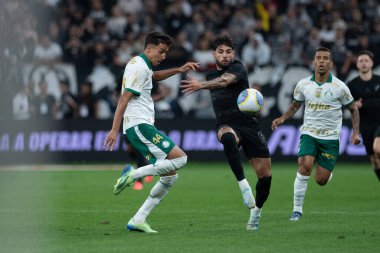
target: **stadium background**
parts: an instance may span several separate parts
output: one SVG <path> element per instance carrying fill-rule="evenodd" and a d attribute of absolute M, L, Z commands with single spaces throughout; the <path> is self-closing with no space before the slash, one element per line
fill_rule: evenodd
<path fill-rule="evenodd" d="M 302 122 L 302 113 L 298 112 L 294 119 L 273 133 L 269 127 L 272 120 L 286 110 L 292 98 L 292 90 L 298 80 L 312 73 L 311 64 L 314 49 L 321 45 L 333 49 L 335 66 L 334 73 L 345 82 L 356 75 L 354 54 L 363 49 L 369 49 L 375 53 L 375 72 L 379 74 L 380 8 L 378 2 L 373 0 L 359 1 L 323 0 L 278 1 L 274 0 L 252 1 L 239 0 L 207 1 L 175 0 L 169 1 L 147 0 L 89 0 L 85 1 L 65 0 L 52 0 L 14 1 L 6 0 L 0 10 L 1 26 L 1 95 L 0 160 L 0 164 L 33 164 L 75 162 L 121 162 L 129 159 L 125 154 L 125 145 L 122 141 L 114 152 L 103 152 L 101 144 L 111 124 L 119 90 L 120 80 L 125 64 L 131 57 L 143 50 L 143 39 L 146 33 L 152 30 L 168 32 L 175 39 L 175 43 L 166 60 L 159 68 L 175 67 L 191 60 L 201 63 L 200 71 L 191 74 L 200 79 L 213 65 L 209 43 L 218 34 L 229 34 L 235 39 L 237 56 L 247 67 L 251 86 L 261 90 L 265 98 L 265 108 L 261 113 L 262 125 L 275 161 L 294 161 L 298 142 L 298 128 Z M 203 91 L 191 96 L 183 96 L 178 89 L 179 82 L 186 76 L 178 75 L 156 84 L 154 94 L 159 97 L 156 103 L 158 128 L 174 139 L 195 161 L 223 161 L 221 145 L 215 140 L 213 114 L 208 92 Z M 350 123 L 348 114 L 346 110 L 341 142 L 341 159 L 345 161 L 367 161 L 363 146 L 355 147 L 349 144 Z M 41 105 L 35 102 L 41 95 L 41 81 L 46 83 L 48 92 L 55 100 L 53 113 L 44 116 Z M 76 106 L 72 110 L 62 98 L 68 94 L 74 99 Z M 87 84 L 91 88 L 89 93 L 81 87 Z M 61 86 L 66 85 L 70 90 L 64 91 Z"/>

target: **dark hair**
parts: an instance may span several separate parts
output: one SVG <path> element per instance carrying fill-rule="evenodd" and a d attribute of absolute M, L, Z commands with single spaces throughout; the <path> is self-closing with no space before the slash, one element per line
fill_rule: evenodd
<path fill-rule="evenodd" d="M 320 47 L 316 49 L 315 53 L 322 51 L 327 52 L 330 54 L 330 60 L 333 61 L 333 54 L 331 50 L 329 48 L 325 47 Z"/>
<path fill-rule="evenodd" d="M 357 58 L 362 55 L 366 55 L 370 57 L 369 58 L 373 61 L 374 61 L 374 55 L 371 51 L 367 50 L 363 50 L 361 51 L 357 54 Z"/>
<path fill-rule="evenodd" d="M 167 45 L 169 48 L 173 43 L 173 39 L 168 35 L 163 33 L 157 32 L 153 31 L 155 32 L 152 32 L 148 33 L 145 39 L 145 49 L 150 44 L 158 45 L 162 43 Z"/>
<path fill-rule="evenodd" d="M 211 49 L 215 51 L 219 46 L 224 45 L 232 48 L 233 50 L 235 47 L 235 46 L 234 42 L 233 42 L 231 37 L 227 36 L 218 36 L 211 44 Z"/>

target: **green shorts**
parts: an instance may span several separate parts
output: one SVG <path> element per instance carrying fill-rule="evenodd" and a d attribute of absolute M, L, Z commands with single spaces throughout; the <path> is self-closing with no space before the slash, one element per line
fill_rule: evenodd
<path fill-rule="evenodd" d="M 162 133 L 157 130 L 153 125 L 145 124 L 140 124 L 126 130 L 124 135 L 129 143 L 145 157 L 150 163 L 154 164 L 158 160 L 164 160 L 173 148 L 174 148 L 175 144 L 171 139 Z"/>
<path fill-rule="evenodd" d="M 314 156 L 316 163 L 330 171 L 334 169 L 337 159 L 339 155 L 339 140 L 328 140 L 318 139 L 305 134 L 300 136 L 300 144 L 299 148 L 298 157 L 307 155 Z"/>

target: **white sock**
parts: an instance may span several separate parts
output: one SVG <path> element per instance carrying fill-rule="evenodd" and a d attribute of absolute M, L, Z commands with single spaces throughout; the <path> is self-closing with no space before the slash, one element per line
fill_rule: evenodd
<path fill-rule="evenodd" d="M 174 165 L 171 161 L 172 160 L 164 159 L 166 160 L 161 160 L 156 162 L 155 164 L 151 164 L 141 167 L 140 167 L 134 171 L 134 172 L 131 176 L 132 179 L 136 179 L 141 178 L 145 176 L 152 175 L 157 175 L 166 174 L 176 169 Z"/>
<path fill-rule="evenodd" d="M 244 203 L 247 208 L 251 208 L 255 207 L 255 199 L 252 193 L 251 187 L 246 179 L 242 179 L 244 180 L 238 181 L 238 183 L 242 193 Z"/>
<path fill-rule="evenodd" d="M 242 179 L 244 180 L 238 181 L 238 183 L 240 188 L 243 192 L 243 189 L 250 188 L 250 186 L 247 180 L 246 179 Z"/>
<path fill-rule="evenodd" d="M 251 215 L 258 216 L 262 215 L 261 214 L 261 212 L 262 208 L 258 208 L 256 205 L 255 207 L 251 209 Z"/>
<path fill-rule="evenodd" d="M 297 172 L 297 173 L 294 184 L 294 204 L 293 211 L 296 211 L 301 213 L 303 212 L 302 208 L 303 206 L 304 198 L 307 188 L 307 184 L 310 177 L 311 176 L 304 176 Z"/>
<path fill-rule="evenodd" d="M 145 221 L 147 217 L 160 202 L 167 194 L 171 188 L 175 183 L 178 179 L 178 175 L 174 175 L 172 176 L 160 177 L 159 181 L 155 184 L 151 191 L 149 196 L 140 208 L 133 218 L 133 220 L 136 224 L 140 224 L 144 222 Z"/>

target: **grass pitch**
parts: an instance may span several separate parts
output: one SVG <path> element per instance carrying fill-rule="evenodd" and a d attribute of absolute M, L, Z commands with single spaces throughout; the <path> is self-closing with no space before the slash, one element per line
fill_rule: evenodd
<path fill-rule="evenodd" d="M 125 231 L 124 226 L 139 208 L 148 195 L 153 184 L 147 184 L 142 191 L 134 191 L 128 188 L 117 196 L 112 195 L 113 185 L 120 174 L 122 165 L 83 165 L 49 166 L 41 167 L 42 170 L 30 170 L 26 167 L 0 167 L 0 252 L 8 253 L 15 252 L 147 252 L 151 253 L 158 252 L 283 252 L 377 252 L 380 233 L 380 185 L 369 164 L 350 164 L 338 163 L 332 181 L 325 187 L 318 186 L 313 180 L 309 181 L 304 207 L 304 216 L 299 223 L 291 223 L 288 219 L 292 209 L 293 182 L 296 171 L 296 163 L 284 164 L 274 163 L 272 167 L 273 176 L 271 194 L 263 210 L 259 232 L 245 231 L 245 226 L 250 212 L 244 207 L 240 191 L 231 171 L 226 163 L 203 164 L 199 163 L 190 163 L 179 172 L 179 181 L 169 194 L 153 212 L 148 221 L 159 233 L 154 235 Z M 256 182 L 255 174 L 245 164 L 246 176 L 253 189 Z M 101 170 L 108 168 L 118 168 L 118 170 Z"/>

